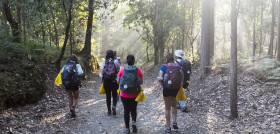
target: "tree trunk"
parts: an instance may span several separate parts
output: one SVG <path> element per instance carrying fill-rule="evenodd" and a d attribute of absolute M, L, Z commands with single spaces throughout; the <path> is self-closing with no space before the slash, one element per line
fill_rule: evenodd
<path fill-rule="evenodd" d="M 277 47 L 277 60 L 280 61 L 280 45 L 279 47 L 280 43 L 280 8 L 278 11 L 278 36 L 277 40 L 278 38 Z M 279 6 L 277 7 L 280 7 L 280 3 L 279 1 Z"/>
<path fill-rule="evenodd" d="M 93 0 L 89 0 L 89 4 L 88 6 L 89 10 L 89 14 L 88 19 L 87 26 L 85 39 L 85 43 L 84 47 L 80 53 L 85 55 L 89 55 L 90 57 L 91 51 L 91 37 L 92 33 L 93 17 L 94 12 L 93 9 L 93 5 L 94 1 Z"/>
<path fill-rule="evenodd" d="M 22 14 L 23 28 L 23 37 L 24 43 L 26 46 L 26 16 L 25 7 L 26 7 L 25 5 L 22 9 Z M 25 2 L 24 0 L 23 1 L 22 3 L 26 3 Z"/>
<path fill-rule="evenodd" d="M 259 54 L 260 56 L 263 52 L 263 32 L 262 34 L 263 30 L 263 27 L 262 29 L 263 25 L 263 16 L 264 8 L 264 4 L 261 4 L 261 27 L 260 31 L 261 29 L 260 34 L 260 44 L 259 42 L 260 48 Z"/>
<path fill-rule="evenodd" d="M 22 1 L 21 0 L 17 0 L 17 6 L 16 7 L 17 11 L 16 9 L 17 13 L 17 19 L 19 30 L 19 35 L 21 39 L 21 9 Z"/>
<path fill-rule="evenodd" d="M 52 0 L 49 0 L 49 7 L 52 18 L 53 23 L 54 27 L 55 35 L 55 43 L 57 47 L 59 47 L 58 34 L 56 24 L 54 13 L 53 14 Z"/>
<path fill-rule="evenodd" d="M 158 39 L 158 43 L 160 50 L 160 63 L 164 62 L 164 58 L 165 60 L 164 55 L 165 46 L 163 36 L 160 36 L 159 41 Z"/>
<path fill-rule="evenodd" d="M 159 14 L 158 0 L 155 0 L 155 9 L 156 7 L 155 11 L 154 22 L 153 26 L 154 40 L 154 65 L 158 65 L 159 63 L 158 47 L 159 47 L 158 45 L 159 41 L 158 43 L 159 32 L 158 28 Z"/>
<path fill-rule="evenodd" d="M 232 118 L 236 118 L 238 117 L 237 100 L 237 19 L 238 15 L 237 4 L 237 0 L 231 0 L 231 37 L 231 66 L 230 83 L 230 102 L 231 116 Z"/>
<path fill-rule="evenodd" d="M 66 27 L 65 38 L 63 46 L 59 57 L 56 62 L 56 67 L 59 71 L 60 69 L 60 64 L 64 54 L 67 43 L 69 36 L 69 32 L 71 24 L 72 17 L 71 13 L 73 5 L 73 0 L 70 0 L 69 5 L 69 12 L 68 23 Z"/>
<path fill-rule="evenodd" d="M 214 52 L 214 12 L 215 0 L 203 0 L 202 5 L 202 18 L 201 41 L 201 50 L 200 69 L 200 77 L 201 79 L 204 78 L 205 74 L 209 72 L 210 68 L 211 59 L 212 59 Z"/>
<path fill-rule="evenodd" d="M 256 34 L 255 36 L 256 32 L 255 28 L 256 26 L 256 2 L 254 2 L 254 13 L 253 17 L 254 15 L 253 29 L 253 61 L 254 63 L 256 48 L 256 40 L 255 38 Z"/>
<path fill-rule="evenodd" d="M 149 58 L 149 45 L 150 44 L 146 45 L 146 49 L 147 61 L 149 62 L 150 61 Z"/>
<path fill-rule="evenodd" d="M 41 25 L 42 37 L 42 38 L 44 45 L 45 43 L 45 33 L 43 21 L 42 14 L 40 10 L 39 12 L 40 21 Z"/>
<path fill-rule="evenodd" d="M 20 43 L 20 35 L 18 23 L 14 20 L 10 10 L 10 8 L 8 4 L 8 1 L 7 0 L 3 0 L 2 3 L 3 8 L 5 16 L 11 27 L 13 36 L 13 42 Z"/>
<path fill-rule="evenodd" d="M 89 0 L 88 9 L 89 7 L 89 13 L 87 25 L 85 40 L 85 44 L 84 47 L 80 53 L 80 54 L 84 55 L 83 56 L 86 60 L 86 64 L 84 64 L 85 67 L 88 72 L 91 71 L 90 66 L 91 50 L 91 38 L 92 32 L 93 18 L 94 10 L 93 6 L 94 0 Z"/>
<path fill-rule="evenodd" d="M 275 18 L 275 0 L 272 0 L 272 8 L 271 13 L 272 11 L 272 17 L 271 28 L 270 41 L 268 53 L 269 57 L 272 58 L 273 56 L 273 48 L 274 36 L 274 32 Z"/>

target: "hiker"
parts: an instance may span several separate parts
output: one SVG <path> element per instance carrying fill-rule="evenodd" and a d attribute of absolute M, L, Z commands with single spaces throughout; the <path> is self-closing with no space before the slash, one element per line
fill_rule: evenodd
<path fill-rule="evenodd" d="M 130 133 L 129 123 L 130 121 L 130 113 L 132 117 L 132 123 L 133 133 L 136 133 L 137 131 L 136 123 L 137 111 L 137 103 L 139 103 L 135 101 L 136 98 L 141 89 L 141 86 L 139 85 L 143 84 L 143 75 L 140 69 L 135 66 L 134 65 L 135 61 L 135 57 L 132 55 L 128 55 L 126 60 L 128 65 L 121 68 L 118 74 L 118 82 L 120 85 L 120 90 L 121 88 L 120 94 L 124 109 L 124 114 L 125 128 L 126 126 L 125 132 L 126 134 Z"/>
<path fill-rule="evenodd" d="M 111 115 L 113 111 L 113 115 L 116 115 L 117 95 L 117 91 L 119 87 L 119 85 L 117 82 L 117 74 L 120 67 L 119 61 L 114 59 L 115 55 L 114 56 L 114 51 L 110 50 L 107 50 L 106 55 L 105 61 L 102 63 L 101 68 L 101 72 L 100 76 L 102 79 L 104 87 L 106 94 L 106 100 L 108 112 L 108 115 Z M 113 97 L 113 105 L 111 110 L 111 108 L 111 97 Z"/>
<path fill-rule="evenodd" d="M 163 87 L 163 94 L 165 105 L 165 111 L 166 121 L 165 132 L 167 133 L 171 133 L 170 113 L 170 111 L 172 111 L 173 123 L 172 122 L 173 129 L 179 129 L 177 125 L 177 110 L 176 105 L 177 101 L 176 100 L 176 96 L 180 88 L 181 84 L 181 83 L 183 80 L 183 74 L 181 69 L 178 63 L 175 62 L 172 54 L 169 53 L 166 57 L 167 62 L 165 63 L 167 64 L 162 65 L 160 69 L 159 74 L 158 80 L 162 83 Z"/>
<path fill-rule="evenodd" d="M 78 76 L 83 74 L 83 71 L 80 64 L 79 64 L 77 56 L 75 54 L 71 54 L 66 64 L 62 69 L 63 70 L 62 75 L 62 83 L 64 86 L 66 90 L 69 100 L 69 105 L 71 116 L 71 117 L 75 117 L 76 116 L 75 109 L 78 103 L 79 93 L 79 88 L 81 85 L 79 78 L 80 77 Z"/>
<path fill-rule="evenodd" d="M 183 60 L 185 57 L 185 55 L 183 51 L 181 50 L 176 50 L 175 53 L 176 59 L 177 57 L 176 61 L 182 68 L 184 75 L 183 87 L 184 89 L 188 89 L 189 82 L 188 81 L 190 80 L 191 68 L 191 63 L 187 60 Z M 187 108 L 186 103 L 185 101 L 178 101 L 177 104 L 177 108 L 182 110 L 182 112 L 188 112 Z"/>

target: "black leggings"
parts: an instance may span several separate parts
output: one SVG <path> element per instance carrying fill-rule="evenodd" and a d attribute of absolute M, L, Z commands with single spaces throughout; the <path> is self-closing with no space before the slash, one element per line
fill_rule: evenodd
<path fill-rule="evenodd" d="M 113 98 L 113 107 L 116 107 L 117 103 L 117 95 L 118 97 L 117 91 L 119 87 L 119 83 L 118 85 L 117 82 L 108 81 L 104 80 L 103 85 L 104 83 L 104 88 L 106 93 L 106 97 L 107 107 L 110 112 L 111 110 L 111 95 Z"/>
<path fill-rule="evenodd" d="M 131 112 L 132 120 L 132 121 L 136 122 L 137 112 L 136 113 L 137 107 L 138 102 L 135 101 L 136 98 L 129 98 L 121 97 L 121 99 L 123 104 L 124 110 L 124 117 L 126 128 L 129 128 L 130 114 Z"/>

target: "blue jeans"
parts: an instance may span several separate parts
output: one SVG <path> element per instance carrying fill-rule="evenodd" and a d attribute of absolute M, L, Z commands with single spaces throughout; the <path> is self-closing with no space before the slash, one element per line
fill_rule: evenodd
<path fill-rule="evenodd" d="M 186 102 L 184 101 L 178 101 L 177 104 L 177 108 L 181 108 L 182 109 L 186 108 Z"/>

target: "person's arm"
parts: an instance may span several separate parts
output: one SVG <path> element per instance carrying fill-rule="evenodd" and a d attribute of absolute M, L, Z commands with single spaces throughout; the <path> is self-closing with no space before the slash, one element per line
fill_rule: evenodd
<path fill-rule="evenodd" d="M 80 64 L 76 64 L 77 71 L 78 75 L 82 75 L 83 73 L 83 72 L 82 68 Z"/>
<path fill-rule="evenodd" d="M 104 77 L 103 76 L 103 72 L 105 64 L 105 60 L 103 63 L 102 61 L 101 68 L 101 73 L 99 75 L 100 78 Z"/>
<path fill-rule="evenodd" d="M 165 73 L 161 70 L 160 69 L 158 79 L 160 83 L 163 79 L 163 75 Z"/>
<path fill-rule="evenodd" d="M 120 84 L 120 77 L 117 77 L 117 83 Z"/>

